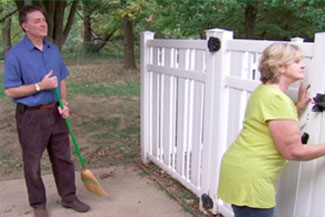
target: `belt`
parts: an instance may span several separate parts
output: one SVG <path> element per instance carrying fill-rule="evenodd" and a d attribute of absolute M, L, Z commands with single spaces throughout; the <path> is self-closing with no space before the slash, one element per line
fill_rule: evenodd
<path fill-rule="evenodd" d="M 44 105 L 36 106 L 36 109 L 48 109 L 56 107 L 57 103 L 52 103 L 54 104 L 48 104 Z"/>
<path fill-rule="evenodd" d="M 19 103 L 18 102 L 17 107 L 19 111 L 23 111 L 29 109 L 50 109 L 55 107 L 59 105 L 58 103 L 46 104 L 47 105 L 31 106 L 27 106 L 23 104 Z"/>

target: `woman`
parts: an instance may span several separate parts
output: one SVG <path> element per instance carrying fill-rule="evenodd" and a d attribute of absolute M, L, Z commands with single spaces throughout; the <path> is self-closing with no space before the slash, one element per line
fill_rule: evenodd
<path fill-rule="evenodd" d="M 273 43 L 264 50 L 261 58 L 259 68 L 262 84 L 252 93 L 247 106 L 243 128 L 235 141 L 223 157 L 221 167 L 221 171 L 219 183 L 218 196 L 226 202 L 231 203 L 236 217 L 249 216 L 261 216 L 266 217 L 273 216 L 274 208 L 276 204 L 275 200 L 276 194 L 276 183 L 280 175 L 288 160 L 298 160 L 302 161 L 314 159 L 325 155 L 325 144 L 311 145 L 302 145 L 300 137 L 300 132 L 298 120 L 298 111 L 300 111 L 309 103 L 311 99 L 307 97 L 307 92 L 310 85 L 304 86 L 300 84 L 298 102 L 295 104 L 285 93 L 289 86 L 293 83 L 304 78 L 304 73 L 305 65 L 303 62 L 303 53 L 297 46 L 286 43 Z"/>

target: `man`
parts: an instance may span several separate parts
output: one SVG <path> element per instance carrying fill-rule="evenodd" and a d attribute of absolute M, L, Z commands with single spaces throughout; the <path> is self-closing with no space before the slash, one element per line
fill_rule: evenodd
<path fill-rule="evenodd" d="M 88 205 L 78 200 L 76 194 L 74 166 L 70 154 L 70 148 L 68 130 L 63 119 L 69 117 L 69 110 L 66 100 L 66 84 L 64 79 L 70 74 L 63 61 L 57 46 L 45 39 L 47 35 L 48 29 L 47 23 L 44 15 L 41 9 L 35 6 L 25 6 L 21 11 L 19 20 L 22 28 L 26 34 L 24 38 L 6 53 L 5 63 L 4 84 L 6 96 L 13 99 L 13 102 L 17 104 L 16 115 L 17 128 L 19 140 L 22 148 L 24 168 L 24 172 L 29 198 L 30 205 L 34 208 L 34 217 L 47 217 L 45 188 L 41 176 L 40 164 L 42 155 L 45 149 L 47 149 L 59 195 L 62 197 L 62 206 L 66 208 L 71 208 L 79 212 L 86 212 L 90 209 Z M 57 100 L 55 95 L 54 88 L 59 88 L 64 105 L 63 111 L 58 107 Z"/>

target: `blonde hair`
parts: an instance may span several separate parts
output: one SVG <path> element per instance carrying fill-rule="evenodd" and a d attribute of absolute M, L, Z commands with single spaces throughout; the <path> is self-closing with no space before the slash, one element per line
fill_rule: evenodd
<path fill-rule="evenodd" d="M 260 80 L 264 83 L 269 82 L 274 83 L 278 83 L 280 74 L 279 69 L 280 66 L 285 66 L 290 63 L 295 61 L 296 60 L 300 60 L 304 58 L 303 53 L 301 49 L 297 46 L 293 44 L 285 43 L 279 43 L 277 42 L 270 45 L 264 50 L 260 59 L 259 68 L 258 68 L 261 74 Z"/>

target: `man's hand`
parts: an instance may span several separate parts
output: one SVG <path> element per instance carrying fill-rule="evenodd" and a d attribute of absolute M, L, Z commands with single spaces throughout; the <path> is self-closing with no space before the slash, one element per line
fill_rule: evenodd
<path fill-rule="evenodd" d="M 41 81 L 42 82 L 39 82 L 40 89 L 43 90 L 53 89 L 57 87 L 58 87 L 58 80 L 56 76 L 51 77 L 52 73 L 53 75 L 53 70 L 52 70 L 47 74 L 45 75 Z"/>
<path fill-rule="evenodd" d="M 62 117 L 65 119 L 69 117 L 69 109 L 68 104 L 65 100 L 65 102 L 63 102 L 63 109 L 60 108 L 60 106 L 58 106 L 58 110 Z"/>

